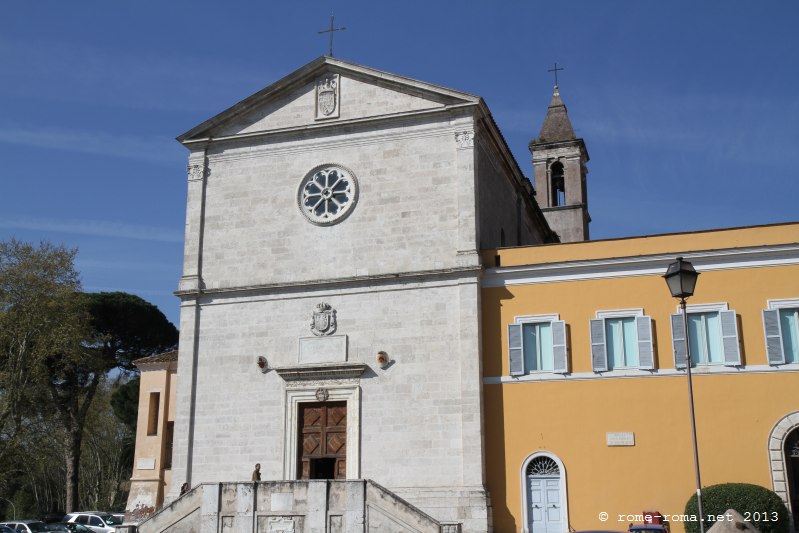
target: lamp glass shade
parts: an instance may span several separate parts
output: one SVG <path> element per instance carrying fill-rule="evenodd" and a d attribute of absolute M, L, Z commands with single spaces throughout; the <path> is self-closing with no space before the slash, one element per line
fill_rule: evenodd
<path fill-rule="evenodd" d="M 670 264 L 664 277 L 665 278 L 672 296 L 676 298 L 686 298 L 693 295 L 699 273 L 695 270 L 690 262 L 686 261 L 681 257 L 678 257 L 676 261 Z"/>

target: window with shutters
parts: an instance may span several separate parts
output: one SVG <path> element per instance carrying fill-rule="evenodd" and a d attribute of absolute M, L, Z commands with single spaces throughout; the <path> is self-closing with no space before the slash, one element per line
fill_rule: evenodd
<path fill-rule="evenodd" d="M 516 317 L 514 323 L 508 325 L 508 338 L 510 371 L 510 375 L 521 375 L 540 372 L 568 373 L 568 348 L 565 322 L 558 319 L 558 315 L 532 315 Z"/>
<path fill-rule="evenodd" d="M 769 300 L 769 309 L 763 311 L 763 320 L 768 364 L 775 365 L 799 363 L 799 299 Z"/>
<path fill-rule="evenodd" d="M 684 321 L 681 313 L 672 314 L 672 334 L 676 368 L 685 368 L 687 355 L 686 346 L 690 348 L 690 354 L 692 366 L 703 365 L 716 365 L 739 366 L 741 362 L 737 318 L 735 311 L 727 310 L 727 303 L 721 304 L 700 304 L 687 306 L 687 344 Z"/>
<path fill-rule="evenodd" d="M 652 339 L 652 327 L 651 318 L 643 314 L 643 309 L 627 309 L 611 311 L 600 311 L 596 313 L 597 318 L 590 321 L 592 367 L 595 372 L 601 372 L 622 369 L 654 369 L 654 349 Z"/>

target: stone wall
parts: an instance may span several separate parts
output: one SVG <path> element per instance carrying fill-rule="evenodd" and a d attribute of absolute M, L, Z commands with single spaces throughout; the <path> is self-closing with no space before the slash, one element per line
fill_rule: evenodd
<path fill-rule="evenodd" d="M 237 483 L 204 483 L 137 526 L 139 533 L 242 533 L 246 532 L 271 533 L 458 533 L 461 527 L 456 523 L 443 525 L 381 486 L 367 480 L 351 481 L 312 481 Z M 127 526 L 128 533 L 133 533 L 135 527 Z"/>

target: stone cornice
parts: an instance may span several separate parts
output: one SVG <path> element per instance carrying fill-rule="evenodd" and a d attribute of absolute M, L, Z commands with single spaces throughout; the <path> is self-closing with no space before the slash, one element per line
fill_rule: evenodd
<path fill-rule="evenodd" d="M 348 126 L 365 125 L 375 126 L 388 122 L 450 114 L 457 111 L 478 107 L 479 103 L 463 103 L 428 109 L 413 111 L 406 111 L 369 117 L 362 117 L 332 122 L 325 122 L 263 131 L 243 133 L 217 137 L 206 137 L 181 141 L 187 147 L 195 143 L 233 142 L 247 139 L 262 138 L 290 135 L 332 131 L 340 130 Z"/>
<path fill-rule="evenodd" d="M 364 363 L 331 363 L 307 365 L 299 365 L 275 368 L 274 371 L 283 378 L 286 382 L 319 380 L 331 380 L 354 379 L 360 378 L 363 373 L 369 366 Z"/>
<path fill-rule="evenodd" d="M 455 279 L 467 276 L 479 276 L 482 271 L 482 267 L 478 265 L 421 271 L 355 276 L 334 279 L 314 280 L 262 284 L 243 286 L 178 290 L 173 293 L 180 298 L 203 295 L 235 295 L 245 293 L 260 293 L 278 291 L 329 288 L 334 288 L 347 285 L 380 284 L 388 284 L 399 281 L 423 281 L 429 279 Z"/>

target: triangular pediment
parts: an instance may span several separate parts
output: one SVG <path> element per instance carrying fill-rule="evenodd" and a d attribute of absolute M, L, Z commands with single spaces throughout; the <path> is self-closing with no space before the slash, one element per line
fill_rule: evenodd
<path fill-rule="evenodd" d="M 479 97 L 328 57 L 321 57 L 192 129 L 178 138 L 181 142 L 206 138 L 225 138 L 254 133 L 275 131 L 376 118 L 397 116 L 480 102 Z"/>

